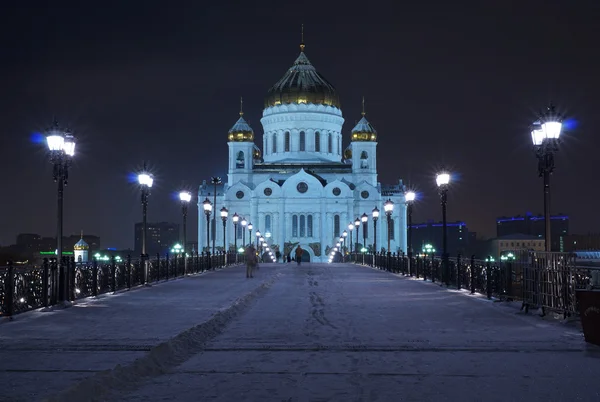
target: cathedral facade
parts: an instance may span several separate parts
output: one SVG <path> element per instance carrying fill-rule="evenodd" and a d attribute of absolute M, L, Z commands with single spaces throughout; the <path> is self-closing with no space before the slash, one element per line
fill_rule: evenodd
<path fill-rule="evenodd" d="M 350 145 L 343 150 L 343 118 L 338 95 L 335 89 L 310 63 L 301 44 L 301 54 L 280 80 L 268 91 L 261 121 L 263 132 L 262 152 L 255 144 L 255 133 L 240 113 L 240 117 L 228 133 L 229 162 L 227 179 L 216 188 L 216 224 L 211 225 L 209 242 L 212 247 L 212 235 L 216 240 L 216 245 L 221 248 L 223 244 L 223 225 L 218 211 L 224 206 L 229 212 L 225 233 L 227 247 L 232 248 L 235 242 L 232 215 L 236 214 L 253 225 L 252 240 L 247 228 L 237 224 L 237 248 L 241 247 L 243 242 L 256 241 L 256 231 L 260 232 L 270 246 L 285 255 L 293 253 L 299 244 L 305 251 L 305 258 L 317 262 L 328 261 L 327 250 L 335 245 L 345 229 L 348 234 L 345 246 L 372 248 L 375 240 L 372 211 L 376 206 L 381 213 L 376 226 L 376 245 L 378 252 L 387 247 L 389 235 L 391 252 L 406 252 L 406 203 L 404 197 L 405 188 L 401 180 L 395 185 L 382 185 L 377 178 L 377 132 L 365 117 L 364 108 L 362 118 L 349 134 Z M 206 199 L 213 203 L 215 191 L 213 184 L 204 182 L 199 189 L 198 197 L 199 219 L 198 245 L 200 251 L 207 246 L 207 222 L 202 203 Z M 363 240 L 363 224 L 350 233 L 349 224 L 364 214 L 368 215 L 366 242 Z M 390 199 L 394 204 L 389 231 L 383 204 Z"/>

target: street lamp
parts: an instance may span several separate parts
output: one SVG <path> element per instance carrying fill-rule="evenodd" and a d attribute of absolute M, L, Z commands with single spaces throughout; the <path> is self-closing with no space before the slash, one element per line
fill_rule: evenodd
<path fill-rule="evenodd" d="M 388 231 L 387 238 L 387 244 L 388 256 L 391 255 L 391 229 L 392 231 L 391 225 L 392 215 L 394 207 L 394 203 L 389 198 L 384 204 L 384 210 L 386 215 L 387 221 L 387 227 Z"/>
<path fill-rule="evenodd" d="M 354 226 L 355 227 L 353 222 L 351 222 L 348 226 L 349 233 L 350 251 L 351 255 L 353 251 L 352 240 L 352 231 L 354 230 Z"/>
<path fill-rule="evenodd" d="M 187 256 L 186 252 L 187 238 L 187 219 L 188 205 L 191 200 L 191 194 L 187 191 L 183 191 L 179 193 L 179 197 L 181 202 L 182 209 L 183 223 L 183 246 L 184 268 L 184 275 L 188 274 L 187 273 Z"/>
<path fill-rule="evenodd" d="M 223 223 L 223 251 L 226 255 L 227 252 L 226 243 L 226 224 L 228 217 L 228 210 L 227 208 L 223 206 L 220 211 L 221 218 Z"/>
<path fill-rule="evenodd" d="M 407 243 L 409 266 L 410 271 L 410 265 L 412 261 L 412 255 L 413 251 L 412 246 L 412 213 L 413 203 L 416 198 L 416 193 L 412 191 L 405 192 L 405 199 L 407 206 Z"/>
<path fill-rule="evenodd" d="M 252 231 L 253 227 L 252 223 L 248 223 L 247 227 L 249 231 L 249 243 L 251 244 L 253 243 L 252 236 Z"/>
<path fill-rule="evenodd" d="M 367 229 L 368 217 L 365 212 L 363 214 L 361 217 L 361 222 L 363 226 L 363 247 L 366 248 L 366 241 Z"/>
<path fill-rule="evenodd" d="M 256 233 L 257 240 L 256 238 L 257 246 L 258 249 L 259 241 L 260 237 L 261 239 L 261 235 L 260 231 L 257 230 Z"/>
<path fill-rule="evenodd" d="M 207 237 L 206 240 L 207 254 L 210 254 L 210 218 L 212 211 L 213 206 L 209 199 L 205 198 L 203 202 L 203 206 L 204 212 L 206 216 L 207 225 L 206 232 Z"/>
<path fill-rule="evenodd" d="M 239 220 L 240 219 L 238 214 L 236 213 L 233 214 L 232 219 L 234 226 L 234 249 L 236 254 L 236 261 L 235 261 L 237 264 L 237 256 L 238 252 L 237 245 L 237 227 Z"/>
<path fill-rule="evenodd" d="M 554 153 L 558 151 L 560 142 L 560 135 L 562 131 L 562 117 L 555 111 L 555 107 L 551 104 L 544 113 L 540 116 L 539 120 L 533 123 L 531 130 L 531 134 L 535 153 L 538 160 L 538 171 L 539 177 L 543 177 L 544 195 L 545 240 L 545 249 L 548 253 L 552 250 L 551 245 L 550 197 L 550 176 L 554 169 Z"/>
<path fill-rule="evenodd" d="M 374 235 L 373 233 L 374 240 L 373 251 L 374 255 L 377 251 L 377 247 L 376 242 L 377 239 L 376 234 L 377 233 L 376 230 L 377 221 L 379 217 L 380 212 L 376 206 L 372 211 L 372 215 L 374 226 Z"/>
<path fill-rule="evenodd" d="M 221 178 L 219 177 L 211 177 L 211 182 L 214 186 L 214 195 L 213 193 L 214 199 L 213 204 L 216 208 L 217 185 L 221 184 Z M 214 256 L 215 252 L 215 245 L 216 223 L 216 213 L 213 217 L 213 224 L 212 222 L 213 228 L 212 249 L 212 253 Z"/>
<path fill-rule="evenodd" d="M 243 217 L 241 222 L 242 228 L 243 246 L 244 250 L 246 246 L 245 239 L 245 232 L 247 224 L 247 220 L 244 218 Z"/>
<path fill-rule="evenodd" d="M 356 229 L 356 244 L 354 245 L 358 245 L 359 243 L 359 229 L 358 229 L 361 223 L 360 217 L 359 219 L 358 216 L 355 220 L 354 225 Z M 357 250 L 356 250 L 357 252 L 359 251 Z"/>
<path fill-rule="evenodd" d="M 446 214 L 447 194 L 448 188 L 450 181 L 450 174 L 445 172 L 437 174 L 436 181 L 437 185 L 439 189 L 441 201 L 442 208 L 443 228 L 443 242 L 442 246 L 443 250 L 442 260 L 443 264 L 443 274 L 445 278 L 446 285 L 449 285 L 449 275 L 447 243 L 447 221 Z"/>
<path fill-rule="evenodd" d="M 63 212 L 63 198 L 64 188 L 68 182 L 68 171 L 72 161 L 75 151 L 75 139 L 69 131 L 60 129 L 56 119 L 48 130 L 46 138 L 48 147 L 50 154 L 50 161 L 53 165 L 53 178 L 57 185 L 57 252 L 58 278 L 53 274 L 53 283 L 59 286 L 54 288 L 53 297 L 58 296 L 60 302 L 68 301 L 68 273 L 62 263 Z"/>
<path fill-rule="evenodd" d="M 147 251 L 147 212 L 148 198 L 150 194 L 150 190 L 153 184 L 153 177 L 146 169 L 146 163 L 144 163 L 144 167 L 142 173 L 138 174 L 138 180 L 141 190 L 141 200 L 143 217 L 142 226 L 142 254 L 141 256 L 144 267 L 144 277 L 141 282 L 145 285 L 148 281 L 148 265 L 147 260 L 148 256 Z"/>

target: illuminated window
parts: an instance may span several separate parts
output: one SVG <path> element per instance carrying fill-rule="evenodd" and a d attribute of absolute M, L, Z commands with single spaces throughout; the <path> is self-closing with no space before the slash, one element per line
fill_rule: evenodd
<path fill-rule="evenodd" d="M 303 130 L 301 133 L 300 131 L 299 147 L 299 151 L 305 151 L 305 133 Z"/>

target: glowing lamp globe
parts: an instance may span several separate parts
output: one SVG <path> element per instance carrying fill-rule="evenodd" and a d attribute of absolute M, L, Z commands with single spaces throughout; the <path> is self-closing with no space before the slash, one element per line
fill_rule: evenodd
<path fill-rule="evenodd" d="M 69 134 L 67 134 L 64 139 L 63 146 L 63 150 L 66 155 L 70 156 L 74 156 L 75 150 L 75 140 L 73 136 Z"/>
<path fill-rule="evenodd" d="M 348 234 L 346 230 L 344 230 L 342 234 L 342 235 L 344 238 L 348 236 Z"/>
<path fill-rule="evenodd" d="M 239 221 L 239 215 L 236 213 L 234 213 L 233 217 L 232 215 L 232 220 L 234 224 L 237 224 Z"/>
<path fill-rule="evenodd" d="M 212 212 L 212 208 L 213 208 L 212 204 L 208 198 L 206 198 L 203 202 L 203 209 L 206 214 L 210 214 Z"/>
<path fill-rule="evenodd" d="M 355 227 L 354 224 L 355 223 L 351 223 L 348 225 L 348 229 L 351 231 L 353 231 L 354 227 Z"/>
<path fill-rule="evenodd" d="M 447 173 L 441 173 L 437 175 L 436 180 L 438 187 L 444 186 L 449 184 L 450 180 L 450 175 Z"/>
<path fill-rule="evenodd" d="M 405 199 L 407 202 L 411 202 L 415 200 L 416 198 L 416 193 L 412 191 L 410 191 L 405 194 Z"/>
<path fill-rule="evenodd" d="M 388 199 L 384 204 L 384 210 L 386 214 L 388 216 L 392 214 L 394 207 L 394 203 L 390 200 L 392 199 Z"/>
<path fill-rule="evenodd" d="M 379 219 L 380 212 L 378 208 L 376 206 L 372 211 L 372 216 L 374 220 L 375 218 L 375 221 L 378 217 Z"/>
<path fill-rule="evenodd" d="M 221 218 L 224 220 L 226 220 L 228 216 L 228 209 L 225 207 L 223 207 L 220 211 Z"/>
<path fill-rule="evenodd" d="M 52 151 L 61 151 L 63 150 L 64 142 L 65 140 L 63 136 L 58 134 L 55 130 L 51 134 L 46 137 L 47 145 L 49 150 Z"/>
<path fill-rule="evenodd" d="M 191 193 L 190 193 L 186 191 L 183 191 L 179 193 L 179 195 L 180 201 L 185 202 L 187 203 L 191 201 Z"/>
<path fill-rule="evenodd" d="M 247 224 L 247 222 L 245 218 L 242 218 L 241 225 L 245 227 Z"/>
<path fill-rule="evenodd" d="M 153 184 L 153 178 L 150 174 L 146 173 L 142 173 L 138 175 L 138 182 L 141 186 L 145 186 L 149 188 L 151 188 Z"/>
<path fill-rule="evenodd" d="M 368 221 L 368 215 L 367 217 L 366 213 L 362 213 L 364 214 L 361 216 L 361 220 L 364 224 L 365 223 Z"/>
<path fill-rule="evenodd" d="M 247 226 L 249 231 L 252 231 L 253 227 L 252 223 L 249 223 Z"/>

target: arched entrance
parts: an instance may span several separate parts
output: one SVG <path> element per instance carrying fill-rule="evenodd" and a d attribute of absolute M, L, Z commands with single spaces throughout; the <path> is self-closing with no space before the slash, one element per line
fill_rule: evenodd
<path fill-rule="evenodd" d="M 313 250 L 307 245 L 300 245 L 304 252 L 303 252 L 301 261 L 304 262 L 309 262 L 315 258 Z M 292 250 L 290 254 L 292 258 L 295 258 L 295 252 L 298 246 L 297 246 L 292 249 Z"/>

